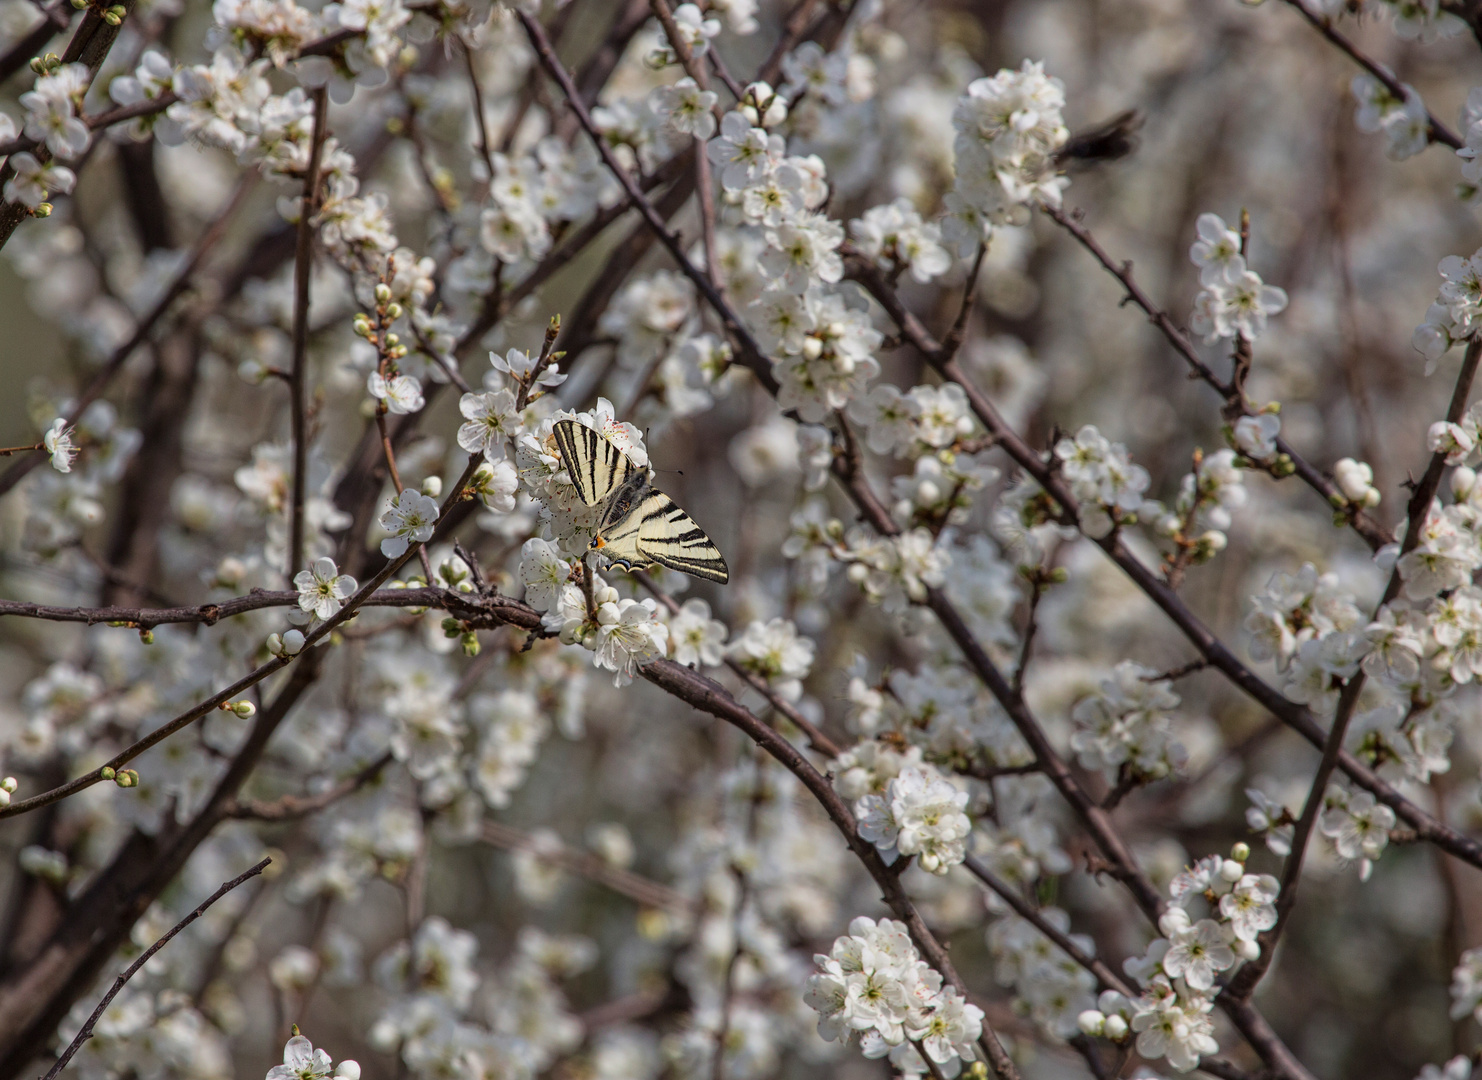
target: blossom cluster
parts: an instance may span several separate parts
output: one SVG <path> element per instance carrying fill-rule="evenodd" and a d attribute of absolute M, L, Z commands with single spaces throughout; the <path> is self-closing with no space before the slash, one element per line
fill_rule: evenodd
<path fill-rule="evenodd" d="M 1145 780 L 1160 779 L 1180 770 L 1187 759 L 1187 753 L 1174 737 L 1171 713 L 1181 702 L 1168 680 L 1159 678 L 1157 672 L 1125 660 L 1101 683 L 1099 692 L 1078 702 L 1071 714 L 1076 726 L 1070 742 L 1084 768 L 1102 770 L 1112 781 L 1123 768 L 1134 778 Z"/>
<path fill-rule="evenodd" d="M 1190 259 L 1200 270 L 1201 290 L 1195 299 L 1189 327 L 1209 344 L 1217 340 L 1237 338 L 1251 343 L 1265 330 L 1269 316 L 1285 309 L 1289 300 L 1284 290 L 1264 283 L 1260 276 L 1247 267 L 1241 234 L 1230 228 L 1217 214 L 1203 213 L 1197 220 L 1198 239 L 1190 249 Z"/>
<path fill-rule="evenodd" d="M 850 922 L 849 934 L 836 939 L 829 953 L 814 956 L 819 971 L 809 977 L 804 999 L 819 1014 L 818 1033 L 830 1041 L 847 1041 L 857 1034 L 866 1058 L 888 1057 L 892 1065 L 906 1075 L 919 1076 L 929 1069 L 921 1054 L 927 1055 L 942 1075 L 955 1078 L 965 1065 L 977 1060 L 976 1041 L 982 1033 L 983 1013 L 951 985 L 944 986 L 941 974 L 922 960 L 903 923 L 859 917 Z"/>
<path fill-rule="evenodd" d="M 1273 876 L 1246 873 L 1244 863 L 1249 848 L 1239 844 L 1230 858 L 1208 856 L 1175 877 L 1169 888 L 1173 903 L 1158 921 L 1163 936 L 1152 941 L 1142 957 L 1129 957 L 1123 967 L 1142 989 L 1142 995 L 1132 1000 L 1112 989 L 1101 992 L 1096 1007 L 1081 1013 L 1076 1022 L 1084 1033 L 1126 1043 L 1134 1034 L 1136 1052 L 1148 1059 L 1166 1058 L 1175 1070 L 1187 1073 L 1198 1066 L 1200 1058 L 1218 1052 L 1211 1012 L 1219 989 L 1216 978 L 1241 963 L 1260 957 L 1259 934 L 1276 926 L 1279 884 Z M 1211 917 L 1194 920 L 1187 909 L 1198 899 L 1211 905 Z"/>

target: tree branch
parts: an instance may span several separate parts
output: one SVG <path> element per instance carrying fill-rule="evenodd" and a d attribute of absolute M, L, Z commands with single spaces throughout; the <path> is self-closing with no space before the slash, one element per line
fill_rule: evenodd
<path fill-rule="evenodd" d="M 319 206 L 320 170 L 323 147 L 327 132 L 327 94 L 324 86 L 312 90 L 313 111 L 309 161 L 300 202 L 296 235 L 292 337 L 292 365 L 290 375 L 290 411 L 293 446 L 293 467 L 287 578 L 291 582 L 304 563 L 305 513 L 308 443 L 306 393 L 307 373 L 307 347 L 314 234 L 313 218 Z"/>
<path fill-rule="evenodd" d="M 182 930 L 196 920 L 209 908 L 228 893 L 262 872 L 272 862 L 271 858 L 264 858 L 253 867 L 221 886 L 195 909 L 163 935 L 118 976 L 83 1026 L 46 1074 L 43 1080 L 55 1080 L 85 1042 L 92 1037 L 94 1028 L 108 1006 L 129 980 L 161 949 Z"/>

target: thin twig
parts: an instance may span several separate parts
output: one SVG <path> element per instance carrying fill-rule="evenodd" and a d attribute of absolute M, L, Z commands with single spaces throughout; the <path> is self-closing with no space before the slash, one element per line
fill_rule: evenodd
<path fill-rule="evenodd" d="M 595 882 L 646 907 L 668 910 L 685 915 L 693 914 L 695 905 L 691 900 L 668 886 L 611 864 L 595 855 L 562 846 L 559 851 L 552 851 L 541 843 L 535 836 L 494 820 L 485 820 L 481 827 L 481 837 L 485 841 L 501 849 L 532 852 L 568 871 Z"/>
<path fill-rule="evenodd" d="M 271 802 L 252 800 L 234 800 L 225 811 L 226 817 L 262 821 L 284 821 L 302 818 L 325 808 L 374 781 L 395 758 L 389 751 L 354 774 L 318 795 L 310 796 L 285 795 Z"/>
<path fill-rule="evenodd" d="M 87 407 L 95 401 L 137 348 L 142 344 L 178 297 L 186 290 L 205 256 L 221 239 L 231 218 L 244 203 L 248 194 L 256 184 L 258 174 L 252 170 L 241 181 L 227 204 L 201 235 L 188 257 L 153 308 L 138 322 L 129 338 L 111 353 L 107 361 L 75 401 L 66 419 L 69 427 L 75 424 Z M 19 459 L 0 476 L 0 497 L 8 492 L 35 467 L 45 460 L 45 454 L 38 452 Z"/>
<path fill-rule="evenodd" d="M 1045 207 L 1044 212 L 1078 241 L 1110 273 L 1119 280 L 1131 301 L 1142 310 L 1198 378 L 1216 390 L 1225 401 L 1232 419 L 1251 413 L 1239 386 L 1233 381 L 1221 380 L 1199 355 L 1193 344 L 1168 315 L 1151 300 L 1136 281 L 1130 263 L 1115 263 L 1091 233 L 1072 216 L 1058 209 Z M 1279 436 L 1276 441 L 1278 454 L 1289 457 L 1298 476 L 1331 505 L 1348 506 L 1347 515 L 1353 529 L 1375 550 L 1389 542 L 1390 538 L 1379 524 L 1361 508 L 1351 506 L 1335 483 L 1326 477 Z"/>
<path fill-rule="evenodd" d="M 1332 17 L 1315 14 L 1300 0 L 1286 0 L 1295 10 L 1325 38 L 1382 84 L 1397 101 L 1406 100 L 1406 88 L 1388 69 L 1362 52 L 1348 39 L 1334 28 Z M 1429 140 L 1443 144 L 1453 149 L 1459 149 L 1464 145 L 1463 141 L 1432 113 L 1427 110 Z"/>
<path fill-rule="evenodd" d="M 470 82 L 478 141 L 477 147 L 487 170 L 489 183 L 493 182 L 495 175 L 495 168 L 485 112 L 483 92 L 477 73 L 472 48 L 466 39 L 460 39 L 464 54 L 467 74 Z"/>
<path fill-rule="evenodd" d="M 58 801 L 106 779 L 104 769 L 113 773 L 148 749 L 233 699 L 300 657 L 310 654 L 313 646 L 355 615 L 387 580 L 407 563 L 424 545 L 414 543 L 400 556 L 387 562 L 383 568 L 350 597 L 340 611 L 306 634 L 302 650 L 294 656 L 281 655 L 273 658 L 205 701 L 194 706 L 126 748 L 97 769 L 42 794 L 0 808 L 0 818 L 18 815 Z M 472 458 L 461 479 L 444 501 L 433 537 L 425 543 L 430 545 L 438 541 L 446 531 L 450 513 L 476 469 L 481 457 Z M 440 589 L 428 589 L 446 604 L 463 595 Z M 496 608 L 500 621 L 515 621 L 502 618 L 510 608 Z"/>
<path fill-rule="evenodd" d="M 313 111 L 309 164 L 305 175 L 297 225 L 294 273 L 294 304 L 292 326 L 292 363 L 290 377 L 290 411 L 294 454 L 287 577 L 290 583 L 304 564 L 305 506 L 307 478 L 308 434 L 306 395 L 310 292 L 314 235 L 313 218 L 318 208 L 322 151 L 327 132 L 327 89 L 321 86 L 312 91 Z"/>
<path fill-rule="evenodd" d="M 246 872 L 227 882 L 141 954 L 131 965 L 120 974 L 83 1026 L 46 1074 L 43 1080 L 54 1080 L 86 1041 L 92 1037 L 94 1028 L 108 1006 L 129 980 L 165 945 L 182 930 L 193 922 L 222 897 L 245 882 L 261 873 L 272 862 L 271 858 L 264 858 Z"/>
<path fill-rule="evenodd" d="M 1290 853 L 1284 863 L 1276 905 L 1277 923 L 1260 936 L 1261 956 L 1243 967 L 1226 990 L 1235 1000 L 1247 1000 L 1269 968 L 1275 950 L 1293 909 L 1308 842 L 1325 803 L 1328 784 L 1338 765 L 1348 727 L 1367 679 L 1361 669 L 1344 684 L 1323 748 L 1323 752 L 1294 831 Z M 1446 464 L 1445 452 L 1435 452 L 1421 481 L 1417 484 L 1409 504 L 1410 519 L 1400 552 L 1401 557 L 1416 547 Z M 1482 351 L 1482 337 L 1469 342 L 1447 412 L 1447 420 L 1454 424 L 1464 415 Z M 1378 606 L 1381 610 L 1401 591 L 1402 578 L 1398 557 Z"/>

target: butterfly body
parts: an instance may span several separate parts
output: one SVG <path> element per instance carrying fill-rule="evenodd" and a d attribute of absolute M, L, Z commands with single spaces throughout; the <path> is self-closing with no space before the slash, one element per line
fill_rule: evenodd
<path fill-rule="evenodd" d="M 554 433 L 561 456 L 579 498 L 586 506 L 605 504 L 602 520 L 589 547 L 602 553 L 610 563 L 628 569 L 641 569 L 655 564 L 725 584 L 730 575 L 722 554 L 701 528 L 667 495 L 652 486 L 650 470 L 636 465 L 617 445 L 596 430 L 569 419 L 556 422 Z"/>

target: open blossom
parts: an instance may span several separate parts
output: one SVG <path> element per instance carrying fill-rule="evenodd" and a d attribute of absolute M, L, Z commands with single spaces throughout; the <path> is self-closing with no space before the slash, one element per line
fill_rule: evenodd
<path fill-rule="evenodd" d="M 1379 803 L 1370 792 L 1347 792 L 1336 786 L 1330 788 L 1325 798 L 1326 807 L 1318 818 L 1319 831 L 1332 840 L 1339 855 L 1345 859 L 1359 860 L 1361 864 L 1360 877 L 1367 881 L 1373 862 L 1381 856 L 1389 841 L 1389 831 L 1396 825 L 1396 815 L 1390 807 Z"/>
<path fill-rule="evenodd" d="M 373 372 L 368 376 L 367 388 L 372 397 L 383 402 L 390 413 L 403 415 L 419 411 L 425 404 L 420 382 L 414 377 L 407 375 L 396 375 L 388 379 L 379 372 Z"/>
<path fill-rule="evenodd" d="M 527 540 L 521 548 L 520 577 L 525 586 L 525 601 L 540 611 L 550 611 L 570 578 L 571 564 L 559 557 L 556 547 L 548 541 L 536 537 Z"/>
<path fill-rule="evenodd" d="M 300 608 L 322 620 L 330 618 L 342 608 L 344 601 L 358 588 L 355 577 L 340 574 L 333 558 L 323 557 L 313 561 L 308 569 L 298 572 L 294 577 L 294 584 L 299 593 L 298 602 Z"/>
<path fill-rule="evenodd" d="M 43 445 L 50 458 L 52 466 L 60 473 L 69 473 L 79 450 L 73 441 L 74 429 L 68 427 L 65 418 L 56 418 L 43 437 Z"/>
<path fill-rule="evenodd" d="M 765 623 L 754 621 L 748 625 L 745 631 L 727 647 L 727 653 L 744 667 L 765 678 L 782 697 L 795 702 L 802 694 L 801 679 L 807 675 L 813 663 L 815 648 L 813 641 L 798 635 L 794 623 L 777 617 Z"/>
<path fill-rule="evenodd" d="M 382 554 L 389 558 L 397 558 L 405 552 L 411 543 L 424 543 L 432 538 L 439 514 L 439 507 L 435 500 L 409 488 L 402 491 L 394 502 L 381 516 L 379 524 L 393 535 L 381 541 L 380 547 Z"/>
<path fill-rule="evenodd" d="M 676 662 L 688 666 L 698 665 L 717 666 L 723 661 L 723 649 L 727 632 L 725 624 L 712 618 L 710 606 L 706 601 L 699 598 L 687 600 L 669 621 L 669 638 L 673 651 L 673 657 Z"/>
<path fill-rule="evenodd" d="M 604 603 L 598 607 L 597 616 L 598 629 L 595 647 L 597 664 L 614 672 L 614 686 L 623 686 L 630 682 L 635 670 L 651 660 L 663 657 L 667 651 L 669 628 L 655 617 L 656 603 L 653 599 L 638 601 L 626 599 Z"/>
<path fill-rule="evenodd" d="M 19 103 L 28 111 L 24 130 L 27 137 L 44 143 L 53 156 L 63 159 L 76 158 L 86 151 L 91 141 L 91 132 L 86 123 L 76 115 L 77 103 L 86 91 L 92 74 L 85 64 L 73 63 L 60 66 L 38 77 L 34 89 L 20 95 Z"/>
<path fill-rule="evenodd" d="M 4 189 L 5 198 L 9 201 L 21 203 L 34 210 L 47 200 L 51 192 L 70 193 L 76 184 L 76 173 L 55 161 L 40 162 L 30 151 L 12 154 L 7 160 L 14 174 L 6 183 Z"/>
<path fill-rule="evenodd" d="M 1275 455 L 1277 447 L 1275 441 L 1280 430 L 1280 417 L 1273 413 L 1264 413 L 1254 416 L 1245 416 L 1238 419 L 1234 425 L 1233 438 L 1237 449 L 1252 460 L 1263 461 Z"/>
<path fill-rule="evenodd" d="M 866 794 L 856 803 L 855 811 L 860 824 L 860 835 L 877 847 L 888 865 L 901 855 L 917 857 L 922 868 L 941 875 L 965 858 L 965 844 L 972 825 L 964 810 L 969 795 L 943 778 L 933 766 L 921 765 L 905 769 L 890 781 L 883 795 Z"/>
<path fill-rule="evenodd" d="M 818 1034 L 829 1041 L 843 1041 L 858 1033 L 866 1057 L 889 1057 L 893 1065 L 913 1076 L 927 1070 L 917 1055 L 918 1042 L 945 1075 L 955 1076 L 976 1057 L 975 1042 L 981 1037 L 983 1013 L 963 1000 L 953 987 L 943 987 L 941 975 L 922 961 L 903 923 L 859 917 L 850 922 L 849 935 L 836 939 L 829 953 L 814 955 L 818 971 L 809 978 L 803 1001 L 819 1014 Z"/>
<path fill-rule="evenodd" d="M 1219 909 L 1222 916 L 1229 920 L 1234 936 L 1239 940 L 1254 941 L 1260 933 L 1275 926 L 1277 919 L 1275 904 L 1279 891 L 1277 879 L 1270 875 L 1245 874 L 1240 879 L 1231 891 L 1220 898 Z"/>
<path fill-rule="evenodd" d="M 1236 958 L 1219 923 L 1209 919 L 1204 919 L 1188 927 L 1175 930 L 1170 938 L 1171 946 L 1162 961 L 1163 970 L 1171 977 L 1182 977 L 1191 988 L 1208 991 L 1213 988 L 1215 976 L 1234 965 Z"/>
<path fill-rule="evenodd" d="M 1388 155 L 1395 160 L 1403 160 L 1419 153 L 1428 145 L 1430 128 L 1429 115 L 1421 97 L 1412 87 L 1402 84 L 1404 98 L 1398 98 L 1383 83 L 1367 74 L 1359 74 L 1352 79 L 1351 90 L 1359 105 L 1355 118 L 1356 127 L 1367 133 L 1383 133 L 1386 137 Z"/>
<path fill-rule="evenodd" d="M 754 127 L 740 111 L 731 111 L 722 118 L 719 136 L 708 143 L 706 151 L 711 161 L 720 171 L 720 183 L 728 190 L 738 191 L 761 178 L 772 163 L 783 156 L 784 141 L 780 135 L 769 135 L 764 129 Z"/>
<path fill-rule="evenodd" d="M 716 130 L 716 122 L 712 111 L 719 97 L 714 91 L 700 90 L 693 78 L 685 77 L 670 87 L 662 88 L 658 91 L 656 101 L 658 110 L 675 130 L 702 140 L 709 140 Z"/>
<path fill-rule="evenodd" d="M 476 394 L 468 392 L 460 397 L 459 408 L 466 421 L 459 428 L 457 434 L 458 445 L 470 454 L 482 453 L 489 461 L 504 461 L 509 444 L 524 430 L 515 408 L 515 395 L 509 388 Z"/>
<path fill-rule="evenodd" d="M 1199 214 L 1196 224 L 1198 239 L 1191 247 L 1190 259 L 1200 270 L 1200 283 L 1205 286 L 1236 281 L 1246 269 L 1241 250 L 1240 234 L 1228 226 L 1221 217 L 1212 213 Z"/>
<path fill-rule="evenodd" d="M 896 270 L 909 270 L 914 280 L 924 283 L 950 269 L 952 262 L 950 255 L 940 244 L 940 231 L 936 225 L 925 223 L 908 199 L 900 198 L 889 204 L 872 208 L 859 219 L 851 222 L 850 229 L 858 248 L 873 259 L 885 261 Z"/>
<path fill-rule="evenodd" d="M 264 1080 L 321 1080 L 332 1075 L 338 1080 L 360 1080 L 361 1070 L 357 1061 L 345 1059 L 336 1066 L 326 1051 L 314 1048 L 309 1039 L 296 1033 L 285 1045 L 283 1055 L 283 1064 L 270 1069 Z"/>
<path fill-rule="evenodd" d="M 489 355 L 491 365 L 494 371 L 510 376 L 521 384 L 528 382 L 539 361 L 539 357 L 533 357 L 525 351 L 512 348 L 503 356 L 491 351 Z M 548 362 L 535 380 L 534 387 L 553 388 L 565 382 L 567 375 L 560 372 L 557 364 Z"/>

